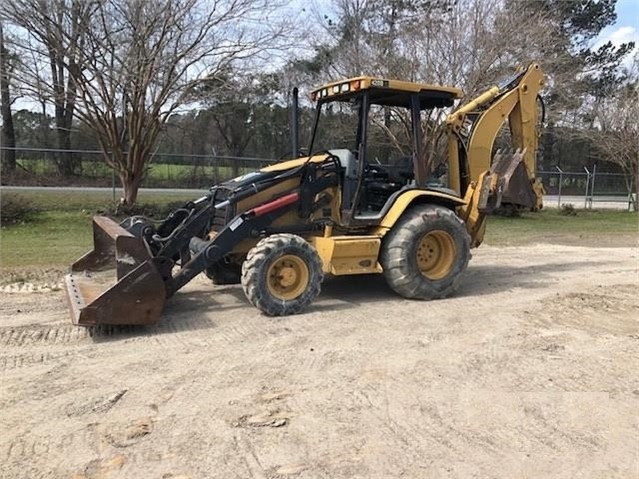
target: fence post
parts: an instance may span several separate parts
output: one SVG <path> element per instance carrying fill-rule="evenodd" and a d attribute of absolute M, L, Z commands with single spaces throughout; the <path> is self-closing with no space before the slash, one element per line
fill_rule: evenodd
<path fill-rule="evenodd" d="M 214 154 L 213 159 L 212 161 L 213 165 L 214 184 L 217 184 L 220 180 L 219 165 L 219 161 L 214 151 L 213 156 Z"/>
<path fill-rule="evenodd" d="M 584 203 L 584 209 L 588 209 L 589 189 L 591 173 L 585 166 L 584 169 L 585 170 L 587 175 L 586 182 L 585 196 Z"/>
<path fill-rule="evenodd" d="M 563 172 L 558 165 L 556 168 L 559 172 L 559 177 L 558 196 L 558 209 L 562 208 L 561 207 L 561 196 L 562 188 L 563 176 Z"/>
<path fill-rule="evenodd" d="M 593 167 L 592 179 L 591 181 L 590 200 L 590 209 L 592 209 L 593 200 L 594 198 L 594 192 L 596 173 L 596 165 L 597 167 L 596 163 Z"/>

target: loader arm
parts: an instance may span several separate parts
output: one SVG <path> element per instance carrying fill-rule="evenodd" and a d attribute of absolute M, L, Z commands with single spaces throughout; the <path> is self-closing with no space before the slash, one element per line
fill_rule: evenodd
<path fill-rule="evenodd" d="M 324 155 L 318 164 L 307 161 L 287 171 L 273 175 L 267 171 L 263 182 L 242 184 L 225 200 L 216 202 L 215 188 L 207 195 L 177 210 L 156 228 L 144 217 L 132 217 L 120 225 L 106 217 L 94 217 L 94 249 L 72 264 L 71 273 L 65 277 L 65 286 L 74 324 L 85 326 L 106 324 L 149 325 L 159 320 L 165 301 L 199 274 L 219 261 L 243 240 L 263 237 L 271 225 L 288 213 L 294 213 L 299 222 L 307 221 L 314 211 L 326 204 L 319 194 L 329 188 L 337 186 L 339 164 L 334 156 Z M 235 211 L 235 207 L 248 198 L 257 197 L 276 184 L 287 184 L 287 180 L 293 176 L 299 179 L 296 185 L 241 211 Z M 203 234 L 215 218 L 216 212 L 231 207 L 235 213 L 214 237 L 205 239 Z M 102 270 L 114 268 L 118 271 L 115 278 Z M 308 223 L 307 228 L 319 226 Z M 174 274 L 175 265 L 181 266 Z"/>
<path fill-rule="evenodd" d="M 544 83 L 543 73 L 538 64 L 532 64 L 527 67 L 520 67 L 515 74 L 500 84 L 490 88 L 452 113 L 447 119 L 449 186 L 459 194 L 464 195 L 471 183 L 477 184 L 482 174 L 490 170 L 492 162 L 492 153 L 495 140 L 504 122 L 508 118 L 513 148 L 522 152 L 522 161 L 528 181 L 510 183 L 503 193 L 503 203 L 511 203 L 534 210 L 542 209 L 543 186 L 535 179 L 536 169 L 536 155 L 538 147 L 538 103 L 537 98 Z M 524 189 L 528 189 L 528 194 L 520 195 Z"/>

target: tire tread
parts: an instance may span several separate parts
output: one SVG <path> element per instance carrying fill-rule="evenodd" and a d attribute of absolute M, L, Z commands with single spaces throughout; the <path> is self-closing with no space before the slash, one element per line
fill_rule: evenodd
<path fill-rule="evenodd" d="M 453 211 L 447 208 L 435 205 L 418 205 L 406 211 L 390 232 L 385 236 L 380 259 L 386 280 L 390 287 L 400 295 L 407 298 L 431 300 L 447 297 L 457 289 L 470 259 L 470 239 L 463 222 Z M 431 280 L 423 276 L 411 254 L 418 240 L 426 233 L 443 227 L 451 235 L 456 244 L 458 251 L 457 257 L 451 273 L 440 280 Z"/>
<path fill-rule="evenodd" d="M 265 314 L 269 316 L 279 316 L 299 313 L 319 295 L 323 278 L 321 260 L 315 248 L 302 238 L 293 234 L 283 233 L 272 235 L 263 239 L 253 248 L 249 252 L 242 266 L 241 283 L 247 299 Z M 286 301 L 273 297 L 269 292 L 266 284 L 264 271 L 270 264 L 269 258 L 279 253 L 286 254 L 293 253 L 305 258 L 309 271 L 309 285 L 302 295 L 296 299 Z"/>

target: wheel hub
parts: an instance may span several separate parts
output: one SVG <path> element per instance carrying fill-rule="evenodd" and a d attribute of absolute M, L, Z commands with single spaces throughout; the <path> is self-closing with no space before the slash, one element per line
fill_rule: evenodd
<path fill-rule="evenodd" d="M 280 274 L 279 278 L 280 285 L 284 287 L 289 287 L 293 285 L 297 279 L 297 274 L 294 268 L 290 267 L 285 267 L 280 270 L 279 274 Z"/>
<path fill-rule="evenodd" d="M 456 253 L 456 249 L 454 241 L 452 237 L 448 232 L 441 231 L 432 231 L 423 236 L 418 245 L 416 253 L 418 266 L 424 276 L 429 279 L 434 280 L 438 280 L 444 278 L 451 270 L 454 264 Z"/>
<path fill-rule="evenodd" d="M 308 266 L 301 258 L 293 255 L 284 255 L 273 262 L 269 268 L 267 274 L 267 283 L 270 293 L 277 298 L 283 300 L 292 300 L 296 298 L 305 291 L 308 285 L 310 277 Z"/>

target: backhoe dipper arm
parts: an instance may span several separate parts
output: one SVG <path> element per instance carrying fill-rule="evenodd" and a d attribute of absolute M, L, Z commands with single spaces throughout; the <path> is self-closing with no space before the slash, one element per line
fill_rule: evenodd
<path fill-rule="evenodd" d="M 471 182 L 477 183 L 481 175 L 491 168 L 493 144 L 504 122 L 508 118 L 514 149 L 523 151 L 523 159 L 532 188 L 535 190 L 536 204 L 531 207 L 537 210 L 541 205 L 542 186 L 535 183 L 536 155 L 538 144 L 538 112 L 537 97 L 544 84 L 543 72 L 538 64 L 532 64 L 527 67 L 520 67 L 513 77 L 489 89 L 451 114 L 447 119 L 449 187 L 463 196 Z"/>

